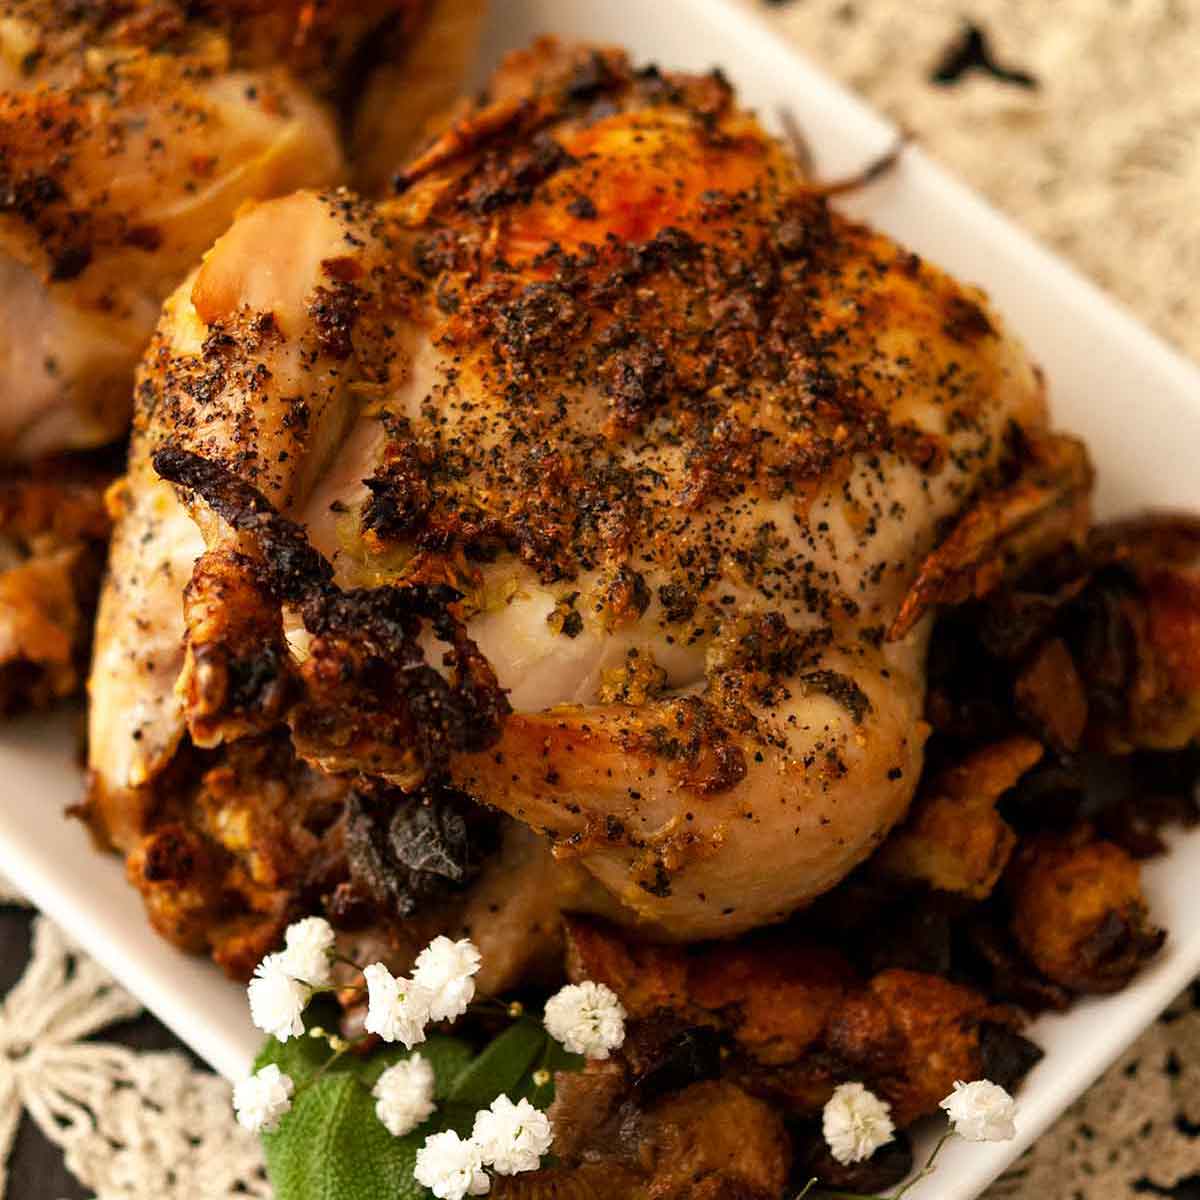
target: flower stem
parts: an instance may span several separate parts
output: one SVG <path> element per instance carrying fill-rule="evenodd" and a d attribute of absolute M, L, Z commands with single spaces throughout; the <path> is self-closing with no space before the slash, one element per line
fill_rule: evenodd
<path fill-rule="evenodd" d="M 812 1177 L 793 1200 L 849 1200 L 892 1200 L 892 1198 L 878 1196 L 874 1194 L 854 1193 L 827 1189 L 821 1186 L 818 1177 Z"/>
<path fill-rule="evenodd" d="M 334 1051 L 330 1056 L 316 1071 L 308 1082 L 308 1085 L 315 1084 L 337 1060 L 350 1051 L 355 1043 L 348 1042 L 340 1048 Z"/>
<path fill-rule="evenodd" d="M 513 1020 L 519 1019 L 524 1013 L 524 1007 L 510 1002 L 506 1002 L 493 997 L 481 1000 L 474 1001 L 469 1005 L 469 1009 L 472 1013 L 501 1015 Z M 514 1013 L 514 1006 L 520 1010 Z"/>
<path fill-rule="evenodd" d="M 923 1168 L 896 1192 L 892 1196 L 891 1200 L 900 1200 L 908 1191 L 932 1172 L 936 1158 L 942 1148 L 952 1135 L 953 1131 L 948 1129 L 940 1138 L 931 1152 Z"/>
<path fill-rule="evenodd" d="M 935 1145 L 924 1165 L 918 1172 L 889 1197 L 884 1197 L 874 1194 L 851 1193 L 820 1188 L 817 1178 L 811 1178 L 794 1200 L 803 1200 L 811 1195 L 813 1200 L 899 1200 L 932 1172 L 935 1162 L 940 1151 L 953 1134 L 953 1130 L 949 1130 L 943 1134 Z"/>

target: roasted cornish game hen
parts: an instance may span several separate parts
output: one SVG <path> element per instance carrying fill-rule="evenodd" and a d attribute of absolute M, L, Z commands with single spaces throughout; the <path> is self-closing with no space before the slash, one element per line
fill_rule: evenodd
<path fill-rule="evenodd" d="M 892 1102 L 900 1124 L 930 1110 L 958 1077 L 1015 1080 L 1032 1059 L 1002 998 L 1028 1000 L 1038 962 L 1037 1002 L 1120 985 L 1157 946 L 1131 856 L 1081 824 L 1021 844 L 998 804 L 1025 776 L 1062 767 L 1084 745 L 1182 747 L 1196 734 L 1200 603 L 1180 572 L 1200 546 L 1186 522 L 1166 539 L 1088 532 L 1091 470 L 1081 444 L 1050 430 L 1042 377 L 981 294 L 837 210 L 714 75 L 635 69 L 621 52 L 543 43 L 509 59 L 484 94 L 374 201 L 345 190 L 302 191 L 246 209 L 169 300 L 137 378 L 135 430 L 98 622 L 91 689 L 89 822 L 121 852 L 159 930 L 244 977 L 298 913 L 325 912 L 349 944 L 404 962 L 433 932 L 469 933 L 483 951 L 485 992 L 561 968 L 566 921 L 572 974 L 610 982 L 641 1029 L 604 1087 L 612 1113 L 643 1049 L 702 1027 L 734 1055 L 717 1088 L 812 1114 L 839 1078 L 865 1079 Z M 971 945 L 992 992 L 954 981 L 926 934 L 886 934 L 901 915 L 946 930 L 970 905 L 993 921 Z M 965 663 L 979 686 L 1021 698 L 989 715 L 960 686 Z M 683 1100 L 664 1146 L 704 1144 Z M 1166 563 L 1176 601 L 1147 608 L 1145 582 Z M 931 634 L 937 609 L 968 613 L 957 643 Z M 1018 877 L 1032 882 L 1012 930 L 998 906 Z M 1049 896 L 1064 906 L 1054 939 L 1043 936 Z M 777 1194 L 747 1167 L 745 1195 Z M 929 746 L 937 761 L 913 806 Z"/>
<path fill-rule="evenodd" d="M 376 188 L 433 112 L 450 102 L 473 47 L 479 0 L 374 0 L 368 3 L 137 0 L 100 4 L 15 0 L 0 7 L 0 387 L 0 469 L 7 494 L 21 494 L 0 516 L 0 710 L 73 691 L 94 597 L 61 569 L 66 558 L 100 565 L 105 521 L 97 487 L 88 538 L 39 526 L 31 542 L 28 489 L 66 480 L 68 506 L 98 481 L 97 461 L 62 458 L 63 451 L 94 449 L 125 437 L 134 372 L 164 300 L 247 201 L 353 179 Z M 60 601 L 74 590 L 71 610 Z"/>
<path fill-rule="evenodd" d="M 400 806 L 407 790 L 444 783 L 532 828 L 594 882 L 588 904 L 681 941 L 734 933 L 781 918 L 835 883 L 878 844 L 907 808 L 921 766 L 925 621 L 889 634 L 941 526 L 1020 459 L 1055 453 L 1037 373 L 982 299 L 888 240 L 835 214 L 718 78 L 635 73 L 618 54 L 563 55 L 545 46 L 509 63 L 488 99 L 405 171 L 397 199 L 373 204 L 346 192 L 297 194 L 246 212 L 169 302 L 139 377 L 137 429 L 102 609 L 92 686 L 93 817 L 123 849 L 138 854 L 186 744 L 210 754 L 288 730 L 297 757 L 322 772 L 370 780 Z"/>

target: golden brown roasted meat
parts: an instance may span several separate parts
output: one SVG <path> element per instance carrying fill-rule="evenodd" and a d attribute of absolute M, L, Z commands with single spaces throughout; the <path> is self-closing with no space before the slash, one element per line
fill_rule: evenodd
<path fill-rule="evenodd" d="M 125 830 L 186 738 L 214 747 L 257 730 L 267 706 L 289 727 L 299 756 L 325 770 L 363 773 L 405 789 L 440 771 L 460 790 L 530 826 L 591 883 L 573 902 L 683 940 L 736 933 L 780 918 L 833 885 L 875 848 L 907 808 L 921 765 L 925 621 L 891 642 L 885 638 L 942 526 L 1027 465 L 1016 426 L 1038 435 L 1047 417 L 1038 374 L 981 297 L 876 233 L 839 217 L 717 77 L 635 71 L 620 53 L 540 45 L 508 62 L 487 98 L 403 173 L 404 194 L 374 205 L 346 193 L 296 194 L 245 213 L 168 303 L 139 378 L 137 431 L 100 619 L 92 686 L 92 812 L 101 829 Z"/>
<path fill-rule="evenodd" d="M 1076 439 L 1061 434 L 1035 435 L 1028 439 L 1019 478 L 968 508 L 950 533 L 923 562 L 888 633 L 891 638 L 903 636 L 935 605 L 954 605 L 987 594 L 1001 582 L 1041 556 L 1071 541 L 1082 541 L 1088 531 L 1093 473 L 1085 446 Z"/>
<path fill-rule="evenodd" d="M 295 0 L 139 0 L 118 4 L 79 4 L 58 0 L 10 0 L 0 5 L 0 448 L 0 471 L 12 463 L 116 441 L 127 432 L 135 365 L 166 297 L 245 202 L 354 177 L 375 188 L 393 171 L 432 113 L 448 104 L 474 42 L 482 0 L 378 0 L 313 4 Z M 16 578 L 0 575 L 0 622 L 42 662 L 64 658 L 60 644 L 86 644 L 76 632 L 95 598 L 67 599 L 62 557 L 44 562 L 35 554 Z M 40 671 L 9 678 L 5 689 L 23 704 L 71 691 L 69 670 L 50 685 Z"/>

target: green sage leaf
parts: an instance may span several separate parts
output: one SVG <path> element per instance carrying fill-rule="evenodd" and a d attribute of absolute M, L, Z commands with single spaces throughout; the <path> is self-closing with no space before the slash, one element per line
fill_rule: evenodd
<path fill-rule="evenodd" d="M 535 1069 L 549 1039 L 540 1023 L 530 1019 L 522 1019 L 515 1023 L 491 1042 L 455 1079 L 449 1094 L 451 1100 L 479 1109 L 485 1108 L 500 1094 L 512 1095 L 526 1080 Z"/>
<path fill-rule="evenodd" d="M 507 1093 L 515 1102 L 524 1097 L 537 1107 L 543 1109 L 548 1108 L 555 1095 L 554 1077 L 557 1071 L 582 1071 L 586 1061 L 583 1056 L 571 1053 L 549 1035 L 545 1035 L 545 1047 L 529 1076 L 516 1088 Z M 533 1079 L 533 1073 L 540 1069 L 545 1070 L 549 1075 L 549 1081 L 539 1086 Z"/>
<path fill-rule="evenodd" d="M 384 1069 L 409 1055 L 402 1047 L 389 1047 L 364 1059 L 348 1053 L 335 1060 L 325 1040 L 303 1037 L 281 1044 L 271 1039 L 256 1060 L 255 1069 L 272 1062 L 292 1077 L 298 1091 L 292 1109 L 275 1133 L 262 1135 L 269 1177 L 277 1200 L 391 1200 L 425 1200 L 430 1194 L 412 1178 L 416 1154 L 428 1134 L 448 1128 L 469 1132 L 476 1110 L 449 1101 L 448 1089 L 475 1058 L 470 1045 L 455 1038 L 432 1036 L 418 1049 L 434 1070 L 439 1108 L 429 1122 L 402 1138 L 394 1138 L 377 1119 L 371 1089 Z"/>
<path fill-rule="evenodd" d="M 553 1083 L 537 1087 L 531 1077 L 539 1068 L 550 1071 L 578 1069 L 584 1062 L 551 1040 L 538 1020 L 527 1018 L 513 1024 L 477 1054 L 461 1039 L 434 1035 L 417 1049 L 434 1069 L 438 1110 L 425 1124 L 402 1138 L 392 1137 L 375 1115 L 371 1088 L 385 1069 L 409 1055 L 401 1047 L 387 1047 L 364 1059 L 350 1053 L 334 1057 L 324 1039 L 303 1037 L 281 1044 L 271 1039 L 255 1061 L 256 1070 L 272 1062 L 294 1080 L 297 1091 L 292 1109 L 275 1133 L 262 1135 L 270 1179 L 276 1200 L 426 1200 L 431 1194 L 413 1180 L 416 1153 L 430 1134 L 451 1128 L 464 1137 L 470 1133 L 477 1112 L 503 1093 L 518 1101 L 522 1096 L 543 1109 L 553 1100 Z"/>

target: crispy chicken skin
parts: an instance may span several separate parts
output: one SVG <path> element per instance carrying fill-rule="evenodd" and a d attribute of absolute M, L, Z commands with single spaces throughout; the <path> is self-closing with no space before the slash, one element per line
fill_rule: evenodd
<path fill-rule="evenodd" d="M 907 809 L 922 763 L 925 620 L 886 638 L 941 529 L 1020 468 L 1047 421 L 1039 376 L 980 295 L 827 205 L 719 77 L 634 70 L 621 53 L 541 44 L 511 59 L 477 106 L 401 174 L 397 199 L 372 205 L 344 192 L 293 195 L 246 212 L 169 301 L 138 378 L 136 433 L 100 618 L 91 690 L 92 817 L 126 850 L 146 823 L 157 781 L 186 737 L 213 748 L 258 730 L 265 702 L 308 762 L 406 787 L 433 773 L 533 828 L 593 884 L 574 900 L 680 941 L 734 934 L 781 918 L 834 884 L 876 847 Z"/>
<path fill-rule="evenodd" d="M 355 144 L 355 100 L 368 90 L 376 128 L 385 109 L 398 113 L 390 133 L 377 128 L 362 156 L 364 172 L 376 181 L 386 160 L 393 168 L 423 120 L 448 101 L 458 78 L 451 48 L 470 45 L 479 0 L 443 0 L 451 15 L 436 33 L 449 56 L 440 79 L 404 79 L 401 61 L 409 44 L 433 36 L 424 28 L 429 5 L 416 0 L 372 0 L 368 3 L 234 0 L 189 4 L 166 0 L 88 6 L 57 0 L 11 0 L 0 7 L 0 282 L 5 299 L 0 314 L 0 461 L 102 444 L 122 437 L 128 423 L 131 376 L 165 298 L 246 201 L 342 181 L 349 173 L 342 143 Z M 389 63 L 387 86 L 369 72 L 376 62 Z"/>

